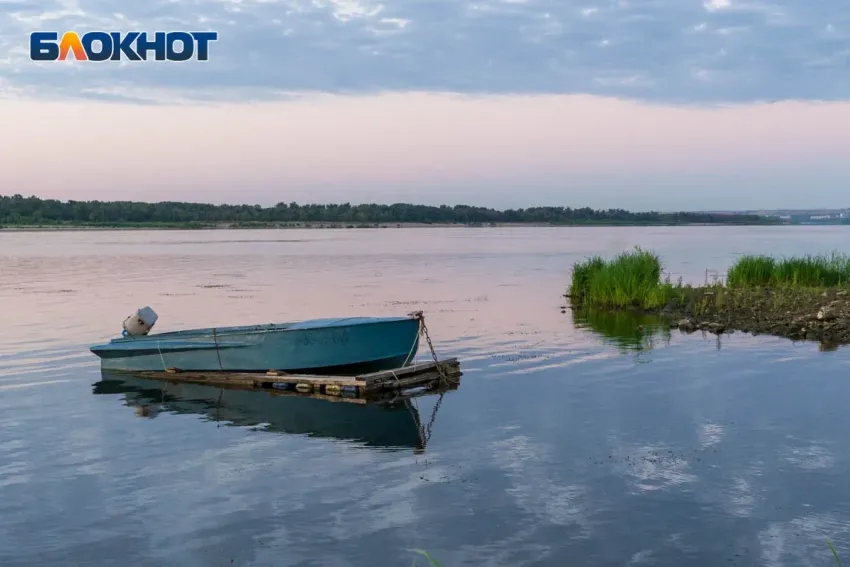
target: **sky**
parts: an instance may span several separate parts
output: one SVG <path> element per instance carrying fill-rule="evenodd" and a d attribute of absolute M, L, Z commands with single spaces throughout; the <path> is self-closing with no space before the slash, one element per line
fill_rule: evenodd
<path fill-rule="evenodd" d="M 504 208 L 548 205 L 667 210 L 850 207 L 850 10 L 843 1 L 625 0 L 576 2 L 569 0 L 393 0 L 219 0 L 126 2 L 117 0 L 0 0 L 0 152 L 14 166 L 0 168 L 0 195 L 17 193 L 62 199 L 159 200 L 271 204 L 282 201 L 460 203 Z M 28 55 L 31 31 L 218 31 L 208 62 L 31 62 Z"/>

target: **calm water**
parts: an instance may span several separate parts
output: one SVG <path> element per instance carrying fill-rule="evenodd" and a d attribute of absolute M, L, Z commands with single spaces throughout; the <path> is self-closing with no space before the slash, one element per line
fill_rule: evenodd
<path fill-rule="evenodd" d="M 296 231 L 0 233 L 0 565 L 293 566 L 410 566 L 413 548 L 427 549 L 448 567 L 462 565 L 830 565 L 826 536 L 850 560 L 850 348 L 823 353 L 816 344 L 737 334 L 721 338 L 658 331 L 622 317 L 591 315 L 576 321 L 559 309 L 572 262 L 592 253 L 612 254 L 639 244 L 661 253 L 672 276 L 702 283 L 706 269 L 723 270 L 742 252 L 789 254 L 847 249 L 849 228 L 764 228 L 422 229 Z M 423 308 L 439 355 L 460 357 L 465 374 L 459 389 L 439 398 L 421 397 L 414 408 L 431 433 L 422 440 L 409 411 L 268 396 L 218 389 L 117 381 L 104 376 L 85 346 L 117 335 L 123 318 L 145 304 L 161 315 L 156 330 L 333 316 L 400 314 Z"/>

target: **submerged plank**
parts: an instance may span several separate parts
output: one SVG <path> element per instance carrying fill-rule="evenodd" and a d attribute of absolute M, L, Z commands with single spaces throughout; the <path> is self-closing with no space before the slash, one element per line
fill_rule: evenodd
<path fill-rule="evenodd" d="M 455 357 L 438 362 L 427 362 L 396 369 L 355 376 L 336 376 L 309 374 L 290 374 L 275 371 L 263 372 L 202 372 L 182 371 L 170 368 L 165 371 L 146 371 L 129 373 L 139 377 L 176 383 L 181 382 L 227 387 L 228 386 L 266 389 L 280 391 L 294 391 L 293 395 L 327 395 L 327 397 L 339 399 L 339 395 L 342 391 L 359 396 L 384 391 L 394 391 L 421 386 L 429 386 L 439 383 L 444 375 L 452 379 L 461 375 L 459 362 Z"/>
<path fill-rule="evenodd" d="M 315 393 L 304 394 L 294 391 L 287 391 L 267 389 L 268 395 L 275 397 L 307 397 L 319 399 L 331 402 L 337 402 L 357 404 L 363 405 L 367 403 L 366 399 L 362 397 L 357 397 L 339 396 Z"/>

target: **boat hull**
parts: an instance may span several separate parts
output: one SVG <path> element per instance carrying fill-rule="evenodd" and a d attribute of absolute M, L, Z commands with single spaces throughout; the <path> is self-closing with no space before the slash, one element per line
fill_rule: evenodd
<path fill-rule="evenodd" d="M 413 317 L 393 318 L 363 318 L 321 319 L 301 322 L 255 326 L 215 328 L 171 332 L 138 337 L 123 337 L 89 349 L 101 359 L 101 368 L 109 370 L 142 371 L 160 371 L 171 368 L 187 371 L 262 372 L 273 369 L 293 373 L 353 375 L 400 367 L 410 363 L 419 348 L 419 320 Z"/>
<path fill-rule="evenodd" d="M 402 405 L 336 403 L 320 399 L 298 396 L 262 395 L 258 392 L 229 389 L 223 392 L 220 388 L 191 384 L 167 384 L 102 369 L 101 381 L 93 385 L 93 393 L 110 395 L 123 394 L 126 405 L 140 409 L 144 407 L 149 417 L 155 417 L 159 411 L 198 415 L 210 420 L 228 422 L 234 426 L 247 427 L 262 426 L 263 431 L 299 435 L 362 443 L 369 447 L 424 449 L 417 424 L 421 420 L 418 411 L 413 405 Z"/>

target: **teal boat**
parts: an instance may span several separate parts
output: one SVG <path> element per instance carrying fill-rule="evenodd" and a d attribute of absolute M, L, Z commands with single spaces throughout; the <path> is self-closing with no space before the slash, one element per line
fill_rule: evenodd
<path fill-rule="evenodd" d="M 291 373 L 354 375 L 407 366 L 416 355 L 419 344 L 420 318 L 418 313 L 405 317 L 360 317 L 317 319 L 298 322 L 261 325 L 208 328 L 149 334 L 149 325 L 139 334 L 127 334 L 128 325 L 125 320 L 125 334 L 106 343 L 91 346 L 90 350 L 101 359 L 101 369 L 135 371 L 161 371 L 171 368 L 188 371 L 263 372 L 275 370 Z"/>

